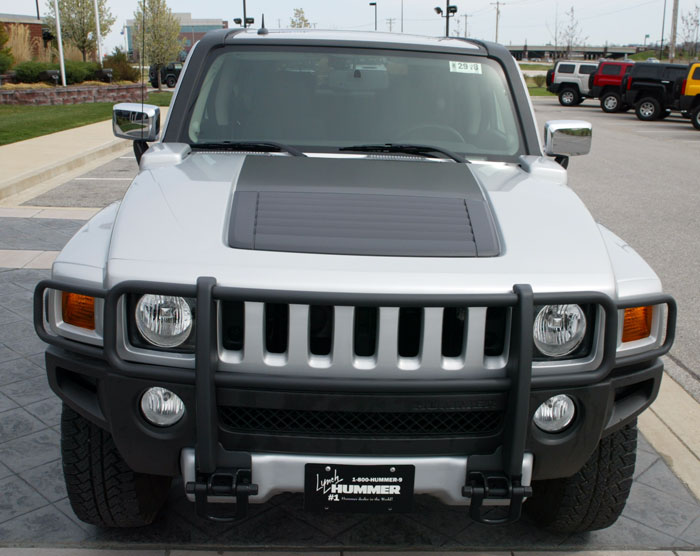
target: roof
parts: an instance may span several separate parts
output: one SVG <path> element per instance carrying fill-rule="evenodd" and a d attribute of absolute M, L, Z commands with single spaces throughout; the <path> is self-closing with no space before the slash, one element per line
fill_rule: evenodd
<path fill-rule="evenodd" d="M 7 23 L 37 24 L 42 25 L 43 21 L 34 16 L 10 14 L 0 13 L 0 22 Z"/>
<path fill-rule="evenodd" d="M 240 40 L 257 40 L 264 41 L 274 39 L 278 40 L 301 41 L 309 40 L 325 42 L 355 42 L 397 44 L 397 45 L 472 50 L 481 50 L 479 45 L 459 38 L 451 37 L 436 37 L 396 33 L 357 31 L 304 29 L 268 29 L 268 34 L 258 35 L 258 29 L 248 29 L 239 31 L 229 39 L 234 42 Z"/>

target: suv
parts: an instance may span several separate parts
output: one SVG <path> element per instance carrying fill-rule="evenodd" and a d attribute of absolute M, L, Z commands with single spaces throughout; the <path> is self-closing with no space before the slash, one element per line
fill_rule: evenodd
<path fill-rule="evenodd" d="M 651 121 L 667 117 L 672 110 L 680 111 L 680 96 L 677 92 L 678 88 L 677 81 L 681 80 L 686 77 L 688 70 L 688 65 L 657 63 L 636 63 L 630 72 L 623 78 L 622 89 L 624 94 L 623 101 L 630 106 L 634 106 L 637 118 L 644 121 Z"/>
<path fill-rule="evenodd" d="M 601 61 L 601 62 L 596 72 L 590 75 L 589 85 L 590 89 L 590 96 L 593 98 L 600 98 L 601 109 L 605 112 L 612 113 L 621 111 L 628 106 L 622 103 L 621 86 L 623 78 L 630 71 L 635 62 L 625 61 Z"/>
<path fill-rule="evenodd" d="M 463 39 L 326 31 L 212 30 L 192 49 L 161 135 L 157 106 L 116 104 L 113 121 L 116 136 L 134 139 L 141 168 L 122 201 L 102 210 L 66 245 L 35 292 L 34 327 L 47 344 L 46 364 L 50 385 L 62 400 L 61 446 L 68 496 L 77 517 L 100 526 L 131 527 L 150 524 L 167 498 L 172 477 L 180 476 L 198 514 L 216 519 L 241 519 L 249 507 L 284 492 L 302 492 L 308 512 L 401 512 L 411 510 L 415 493 L 433 495 L 446 504 L 468 506 L 471 518 L 483 523 L 511 523 L 525 510 L 540 524 L 565 532 L 609 527 L 620 515 L 632 484 L 637 436 L 636 416 L 654 401 L 674 334 L 676 309 L 653 270 L 628 245 L 595 220 L 567 184 L 567 157 L 590 151 L 591 125 L 580 121 L 547 122 L 542 150 L 530 99 L 512 55 L 500 45 Z"/>
<path fill-rule="evenodd" d="M 586 98 L 591 96 L 590 92 L 589 81 L 590 75 L 596 72 L 598 64 L 594 62 L 570 61 L 558 61 L 553 69 L 548 70 L 546 78 L 547 90 L 558 95 L 560 104 L 566 106 L 574 106 L 579 104 Z"/>
<path fill-rule="evenodd" d="M 689 115 L 693 125 L 696 129 L 700 130 L 700 63 L 693 63 L 686 78 L 682 83 L 680 101 L 680 108 L 682 112 Z"/>
<path fill-rule="evenodd" d="M 172 62 L 160 67 L 161 84 L 165 84 L 170 88 L 174 88 L 176 85 L 183 67 L 183 64 L 179 62 Z M 149 80 L 152 87 L 158 87 L 158 79 L 157 68 L 156 64 L 149 67 Z"/>

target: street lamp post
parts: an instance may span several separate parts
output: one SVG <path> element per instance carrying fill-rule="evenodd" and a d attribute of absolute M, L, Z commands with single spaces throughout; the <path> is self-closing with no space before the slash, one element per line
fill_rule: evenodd
<path fill-rule="evenodd" d="M 434 9 L 437 14 L 446 19 L 446 37 L 450 36 L 449 35 L 449 19 L 454 16 L 457 12 L 457 6 L 449 4 L 449 0 L 447 0 L 446 4 L 446 8 L 444 14 L 441 7 L 435 7 Z"/>
<path fill-rule="evenodd" d="M 101 68 L 103 63 L 102 51 L 101 40 L 100 23 L 99 12 L 98 0 L 94 0 L 94 4 L 96 24 L 96 31 L 97 49 L 98 61 Z"/>
<path fill-rule="evenodd" d="M 663 45 L 664 39 L 665 25 L 666 7 L 667 3 L 666 0 L 664 0 L 664 4 L 662 22 L 662 26 L 661 41 L 659 55 L 659 60 L 662 60 L 663 56 Z"/>
<path fill-rule="evenodd" d="M 377 31 L 377 2 L 369 2 L 369 6 L 373 6 L 374 8 L 374 30 Z"/>
<path fill-rule="evenodd" d="M 66 87 L 66 81 L 64 59 L 63 53 L 62 38 L 61 28 L 60 21 L 60 15 L 58 5 L 58 1 L 54 0 L 54 5 L 56 20 L 57 35 L 59 55 L 60 69 L 61 76 L 62 86 Z"/>

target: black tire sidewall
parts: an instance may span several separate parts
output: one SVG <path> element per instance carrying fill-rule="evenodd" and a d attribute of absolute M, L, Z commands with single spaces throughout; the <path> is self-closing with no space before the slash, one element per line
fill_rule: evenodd
<path fill-rule="evenodd" d="M 580 104 L 581 100 L 579 95 L 576 90 L 570 88 L 566 88 L 560 91 L 558 96 L 559 102 L 562 106 L 575 106 Z M 570 103 L 563 101 L 565 93 L 571 93 L 572 97 L 572 101 Z"/>
<path fill-rule="evenodd" d="M 692 124 L 695 129 L 700 130 L 700 106 L 697 106 L 691 113 L 691 120 Z"/>
<path fill-rule="evenodd" d="M 615 113 L 620 111 L 621 107 L 621 99 L 619 94 L 615 93 L 605 93 L 601 98 L 600 105 L 601 103 L 601 108 L 604 112 L 609 113 Z M 616 99 L 616 103 L 613 109 L 606 107 L 606 100 L 611 98 Z"/>
<path fill-rule="evenodd" d="M 652 97 L 645 97 L 638 102 L 635 108 L 635 113 L 638 119 L 645 121 L 653 121 L 659 119 L 661 111 L 661 107 L 659 101 Z M 649 117 L 642 115 L 641 110 L 643 105 L 648 104 L 646 103 L 650 103 L 654 108 L 653 114 Z"/>
<path fill-rule="evenodd" d="M 176 84 L 177 80 L 174 77 L 170 76 L 166 79 L 166 85 L 170 88 L 174 88 Z"/>

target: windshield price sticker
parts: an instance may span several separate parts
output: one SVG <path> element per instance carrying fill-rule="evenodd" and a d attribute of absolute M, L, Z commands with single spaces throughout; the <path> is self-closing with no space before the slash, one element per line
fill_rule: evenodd
<path fill-rule="evenodd" d="M 306 464 L 305 469 L 305 510 L 310 511 L 333 512 L 401 512 L 410 511 L 412 506 L 415 467 L 410 465 L 390 466 L 386 465 L 370 466 L 356 466 L 325 464 Z"/>
<path fill-rule="evenodd" d="M 482 63 L 472 63 L 456 61 L 450 61 L 450 72 L 466 73 L 475 74 L 482 74 Z"/>

